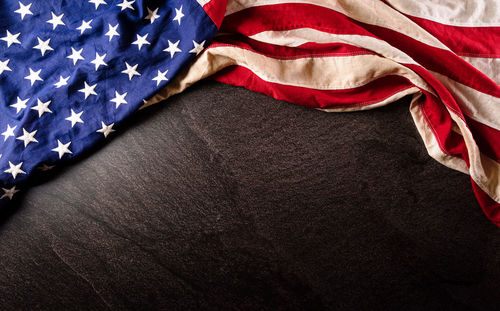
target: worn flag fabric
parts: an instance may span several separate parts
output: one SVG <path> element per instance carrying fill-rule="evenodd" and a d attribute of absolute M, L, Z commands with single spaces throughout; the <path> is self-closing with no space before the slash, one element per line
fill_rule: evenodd
<path fill-rule="evenodd" d="M 500 2 L 496 0 L 287 0 L 229 0 L 220 31 L 213 42 L 184 73 L 155 97 L 155 102 L 181 91 L 195 81 L 215 74 L 214 78 L 219 81 L 248 88 L 282 100 L 328 111 L 347 111 L 371 109 L 387 104 L 408 95 L 412 96 L 410 110 L 417 128 L 430 155 L 445 165 L 470 175 L 477 198 L 486 215 L 496 224 L 500 226 L 500 67 Z"/>
<path fill-rule="evenodd" d="M 47 169 L 63 160 L 71 158 L 111 133 L 121 121 L 140 107 L 160 102 L 203 78 L 212 77 L 219 81 L 243 87 L 294 103 L 328 111 L 350 111 L 376 108 L 406 96 L 412 96 L 410 109 L 417 128 L 430 155 L 445 165 L 470 175 L 477 198 L 487 216 L 500 227 L 500 43 L 500 4 L 495 0 L 288 0 L 126 1 L 95 0 L 85 1 L 31 1 L 3 1 L 0 6 L 0 64 L 2 155 L 0 162 L 3 194 L 1 202 L 8 201 L 35 168 Z"/>

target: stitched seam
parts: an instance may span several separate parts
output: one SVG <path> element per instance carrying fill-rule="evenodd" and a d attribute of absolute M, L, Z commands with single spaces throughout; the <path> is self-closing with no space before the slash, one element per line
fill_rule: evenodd
<path fill-rule="evenodd" d="M 223 47 L 232 47 L 241 49 L 253 52 L 257 54 L 272 58 L 278 60 L 289 60 L 307 58 L 311 58 L 319 56 L 327 57 L 328 56 L 336 56 L 343 57 L 363 55 L 377 55 L 376 53 L 369 51 L 364 51 L 344 53 L 311 53 L 306 55 L 284 56 L 279 56 L 273 55 L 269 53 L 266 53 L 259 51 L 226 43 L 214 43 L 210 48 Z"/>
<path fill-rule="evenodd" d="M 334 109 L 341 108 L 356 107 L 360 107 L 369 105 L 377 103 L 385 100 L 401 92 L 412 88 L 416 86 L 411 85 L 413 86 L 409 86 L 401 87 L 395 90 L 395 92 L 390 95 L 371 100 L 358 103 L 348 104 L 335 105 L 330 108 L 324 107 L 326 108 L 319 108 L 322 109 Z"/>

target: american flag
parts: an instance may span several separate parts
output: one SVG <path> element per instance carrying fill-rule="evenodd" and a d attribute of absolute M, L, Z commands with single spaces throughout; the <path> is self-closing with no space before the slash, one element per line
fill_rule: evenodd
<path fill-rule="evenodd" d="M 373 109 L 411 94 L 410 111 L 429 154 L 444 165 L 470 175 L 474 190 L 485 214 L 500 227 L 500 3 L 495 0 L 383 0 L 236 0 L 202 0 L 187 2 L 161 1 L 113 1 L 92 0 L 88 3 L 64 1 L 33 2 L 32 14 L 22 12 L 28 4 L 8 1 L 0 7 L 2 16 L 0 28 L 6 36 L 0 49 L 2 98 L 0 126 L 7 130 L 0 165 L 6 172 L 2 180 L 5 200 L 11 198 L 16 182 L 27 177 L 34 167 L 45 168 L 77 154 L 111 131 L 110 125 L 118 122 L 140 107 L 143 99 L 147 99 L 145 106 L 159 102 L 181 91 L 203 78 L 212 77 L 219 81 L 244 87 L 286 101 L 328 111 L 348 111 Z M 158 22 L 144 20 L 158 7 Z M 116 24 L 120 37 L 105 36 Z M 167 69 L 169 81 L 150 81 L 157 76 L 159 80 Z M 51 112 L 40 115 L 49 99 Z M 178 69 L 196 54 L 196 58 L 183 70 Z M 60 91 L 54 84 L 63 84 L 68 75 L 69 79 Z M 34 160 L 29 160 L 27 151 L 31 146 Z M 44 48 L 49 37 L 52 50 Z M 88 90 L 96 85 L 97 96 Z M 47 115 L 47 123 L 37 123 Z M 42 81 L 36 80 L 39 69 Z M 82 60 L 77 57 L 83 47 Z M 179 52 L 173 47 L 179 41 Z M 176 16 L 181 8 L 183 17 Z"/>

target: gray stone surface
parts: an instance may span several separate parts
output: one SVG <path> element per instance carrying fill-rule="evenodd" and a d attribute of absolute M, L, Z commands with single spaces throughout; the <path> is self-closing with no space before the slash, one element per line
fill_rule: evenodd
<path fill-rule="evenodd" d="M 500 231 L 485 218 L 476 202 L 467 176 L 444 167 L 428 156 L 412 122 L 406 100 L 369 112 L 330 114 L 281 102 L 242 89 L 204 81 L 168 102 L 143 111 L 117 129 L 109 141 L 76 162 L 35 181 L 33 188 L 16 201 L 14 211 L 3 211 L 0 227 L 0 310 L 148 310 L 223 310 L 500 310 Z"/>

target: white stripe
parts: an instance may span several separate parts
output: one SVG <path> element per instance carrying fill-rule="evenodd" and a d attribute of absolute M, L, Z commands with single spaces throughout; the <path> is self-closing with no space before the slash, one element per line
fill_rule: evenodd
<path fill-rule="evenodd" d="M 459 56 L 463 59 L 477 69 L 487 76 L 496 83 L 500 85 L 500 58 L 491 58 L 475 57 L 471 57 Z"/>
<path fill-rule="evenodd" d="M 496 0 L 420 0 L 416 1 L 408 0 L 386 0 L 396 9 L 406 14 L 444 24 L 453 26 L 476 27 L 500 27 L 500 1 Z"/>
<path fill-rule="evenodd" d="M 309 42 L 320 43 L 344 43 L 370 50 L 399 63 L 414 64 L 418 64 L 410 56 L 386 42 L 382 40 L 373 37 L 357 35 L 333 34 L 310 28 L 300 28 L 286 31 L 264 31 L 248 37 L 249 38 L 266 43 L 285 46 L 296 47 Z"/>
<path fill-rule="evenodd" d="M 202 7 L 211 1 L 212 0 L 197 0 L 197 1 Z"/>
<path fill-rule="evenodd" d="M 197 81 L 209 76 L 231 65 L 237 65 L 247 68 L 264 81 L 293 86 L 322 90 L 334 90 L 356 88 L 382 77 L 390 75 L 398 75 L 406 78 L 414 85 L 425 90 L 429 90 L 427 83 L 418 75 L 408 68 L 390 60 L 376 55 L 363 55 L 340 57 L 321 57 L 280 60 L 271 58 L 251 51 L 231 46 L 220 46 L 206 49 L 187 70 L 154 97 L 148 103 L 153 104 L 181 91 Z"/>
<path fill-rule="evenodd" d="M 310 4 L 331 9 L 361 22 L 387 28 L 399 32 L 428 45 L 446 50 L 450 50 L 445 45 L 408 18 L 381 1 L 379 0 L 362 0 L 342 1 L 328 0 L 330 1 L 320 0 L 262 0 L 237 0 L 229 1 L 226 10 L 226 16 L 251 7 L 279 4 L 294 3 L 301 3 Z"/>
<path fill-rule="evenodd" d="M 247 68 L 260 78 L 268 82 L 300 87 L 322 90 L 335 90 L 356 88 L 382 77 L 390 75 L 397 75 L 405 77 L 416 86 L 428 90 L 428 85 L 421 77 L 408 68 L 390 60 L 376 55 L 358 55 L 341 57 L 337 56 L 319 57 L 311 57 L 295 59 L 276 59 L 259 54 L 252 51 L 230 46 L 212 48 L 207 51 L 215 57 L 227 58 L 231 60 L 229 65 L 237 65 Z"/>
<path fill-rule="evenodd" d="M 448 89 L 462 109 L 464 113 L 475 120 L 498 130 L 500 130 L 500 98 L 483 93 L 436 72 L 430 71 L 430 73 L 434 76 Z"/>

